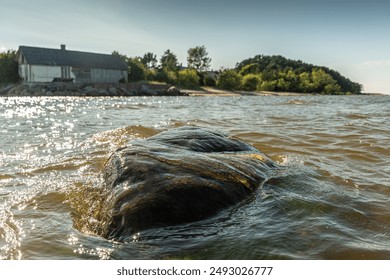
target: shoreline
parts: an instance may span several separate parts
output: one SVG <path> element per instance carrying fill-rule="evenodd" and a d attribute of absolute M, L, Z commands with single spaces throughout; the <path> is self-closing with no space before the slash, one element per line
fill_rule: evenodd
<path fill-rule="evenodd" d="M 183 89 L 182 91 L 186 92 L 189 96 L 296 96 L 313 95 L 313 93 L 302 93 L 286 92 L 264 91 L 242 91 L 226 90 L 209 87 L 201 87 L 201 90 L 191 90 Z"/>
<path fill-rule="evenodd" d="M 187 89 L 160 83 L 135 82 L 120 84 L 81 84 L 63 83 L 60 82 L 56 83 L 38 83 L 22 84 L 24 83 L 4 85 L 0 88 L 0 97 L 27 96 L 27 97 L 40 96 L 74 96 L 81 97 L 85 96 L 98 97 L 141 96 L 192 96 L 196 97 L 207 96 L 219 96 L 223 97 L 230 96 L 306 96 L 323 95 L 325 94 L 311 93 L 281 92 L 271 91 L 253 91 L 227 90 L 210 87 L 201 87 L 198 89 Z M 362 93 L 360 94 L 350 94 L 353 95 L 387 95 L 379 93 Z M 348 94 L 340 94 L 343 96 Z"/>

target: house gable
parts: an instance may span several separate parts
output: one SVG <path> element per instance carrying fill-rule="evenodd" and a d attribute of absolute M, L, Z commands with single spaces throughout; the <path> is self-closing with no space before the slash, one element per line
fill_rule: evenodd
<path fill-rule="evenodd" d="M 66 50 L 65 45 L 61 45 L 61 49 L 53 49 L 24 46 L 19 47 L 17 60 L 19 64 L 19 74 L 22 80 L 26 82 L 40 82 L 67 81 L 73 81 L 79 83 L 86 83 L 90 82 L 101 83 L 116 83 L 122 80 L 127 82 L 128 74 L 127 76 L 128 66 L 125 60 L 119 56 Z"/>
<path fill-rule="evenodd" d="M 124 59 L 118 56 L 112 55 L 92 53 L 87 52 L 71 51 L 63 49 L 53 49 L 34 47 L 20 46 L 18 51 L 20 64 L 38 65 L 55 66 L 67 66 L 76 68 L 93 69 L 93 68 L 98 69 L 127 70 L 127 64 Z"/>

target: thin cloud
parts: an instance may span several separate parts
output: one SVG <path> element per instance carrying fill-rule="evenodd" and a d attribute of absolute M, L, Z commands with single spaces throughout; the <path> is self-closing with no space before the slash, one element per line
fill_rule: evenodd
<path fill-rule="evenodd" d="M 7 48 L 3 46 L 0 46 L 0 53 L 8 51 L 7 50 Z"/>
<path fill-rule="evenodd" d="M 365 66 L 390 66 L 390 60 L 368 60 L 361 63 Z"/>

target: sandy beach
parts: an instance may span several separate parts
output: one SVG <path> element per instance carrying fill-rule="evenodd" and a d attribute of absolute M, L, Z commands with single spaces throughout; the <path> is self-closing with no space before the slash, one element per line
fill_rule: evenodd
<path fill-rule="evenodd" d="M 295 96 L 308 95 L 301 93 L 283 92 L 261 91 L 235 91 L 218 89 L 210 87 L 202 87 L 201 90 L 192 90 L 184 89 L 180 90 L 191 96 Z"/>

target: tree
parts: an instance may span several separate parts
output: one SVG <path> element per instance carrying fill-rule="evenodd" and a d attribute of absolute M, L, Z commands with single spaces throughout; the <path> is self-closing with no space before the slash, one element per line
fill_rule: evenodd
<path fill-rule="evenodd" d="M 262 81 L 261 84 L 259 84 L 257 89 L 261 91 L 274 91 L 276 87 L 276 81 Z"/>
<path fill-rule="evenodd" d="M 260 73 L 259 68 L 258 70 L 258 65 L 256 63 L 252 63 L 244 66 L 240 69 L 239 74 L 243 76 L 250 74 L 253 74 Z"/>
<path fill-rule="evenodd" d="M 208 53 L 205 47 L 206 46 L 198 46 L 194 48 L 190 48 L 187 53 L 187 57 L 188 67 L 193 68 L 197 70 L 202 72 L 208 70 L 210 67 L 211 59 L 212 58 L 208 57 Z"/>
<path fill-rule="evenodd" d="M 151 52 L 146 52 L 148 53 L 145 53 L 141 60 L 145 67 L 150 68 L 148 69 L 156 68 L 158 60 L 157 62 L 157 60 L 156 55 Z"/>
<path fill-rule="evenodd" d="M 314 92 L 316 89 L 314 84 L 312 83 L 311 78 L 311 74 L 307 72 L 304 72 L 299 75 L 299 91 L 302 92 L 307 93 Z"/>
<path fill-rule="evenodd" d="M 145 67 L 141 61 L 141 58 L 139 57 L 135 57 L 131 58 L 127 58 L 128 70 L 128 77 L 129 81 L 137 81 L 144 80 L 145 78 Z"/>
<path fill-rule="evenodd" d="M 241 82 L 242 78 L 235 70 L 231 69 L 226 69 L 228 70 L 223 70 L 220 74 L 217 81 L 217 87 L 224 89 L 231 90 L 236 90 L 240 88 L 241 86 Z"/>
<path fill-rule="evenodd" d="M 176 55 L 173 53 L 169 50 L 169 49 L 165 51 L 160 60 L 161 68 L 166 70 L 169 71 L 174 71 L 178 70 L 179 63 L 178 62 Z"/>
<path fill-rule="evenodd" d="M 317 92 L 323 93 L 330 94 L 338 93 L 341 90 L 337 83 L 332 77 L 331 75 L 327 73 L 322 69 L 314 68 L 311 74 L 311 78 Z"/>
<path fill-rule="evenodd" d="M 262 82 L 259 88 L 263 90 L 267 89 L 280 90 L 284 90 L 300 92 L 339 93 L 361 93 L 362 87 L 360 84 L 353 82 L 336 71 L 323 66 L 317 66 L 303 62 L 299 60 L 291 60 L 279 55 L 277 56 L 258 55 L 236 64 L 236 69 L 240 75 L 244 76 L 250 74 L 261 74 L 261 78 Z"/>
<path fill-rule="evenodd" d="M 7 52 L 0 53 L 0 84 L 3 83 L 15 83 L 19 81 L 18 64 L 16 60 L 16 51 L 12 50 L 8 50 Z"/>
<path fill-rule="evenodd" d="M 126 60 L 127 58 L 127 56 L 122 54 L 115 50 L 110 53 L 115 56 L 118 56 Z"/>

